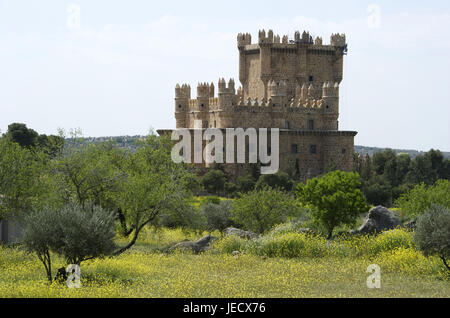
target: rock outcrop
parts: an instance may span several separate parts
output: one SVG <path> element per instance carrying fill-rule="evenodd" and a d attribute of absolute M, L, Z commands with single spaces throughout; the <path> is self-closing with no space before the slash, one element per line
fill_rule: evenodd
<path fill-rule="evenodd" d="M 395 213 L 386 208 L 382 206 L 376 206 L 370 210 L 362 225 L 358 229 L 357 231 L 352 231 L 352 234 L 374 234 L 378 233 L 398 227 L 402 226 L 402 223 L 399 219 Z"/>
<path fill-rule="evenodd" d="M 185 241 L 178 243 L 171 248 L 170 250 L 180 249 L 189 250 L 197 254 L 204 251 L 208 250 L 210 248 L 210 244 L 213 240 L 217 239 L 216 237 L 209 235 L 208 235 L 196 241 Z"/>
<path fill-rule="evenodd" d="M 257 238 L 259 235 L 253 232 L 239 229 L 232 227 L 228 227 L 230 228 L 226 228 L 224 232 L 226 236 L 235 235 L 244 239 L 250 239 Z"/>

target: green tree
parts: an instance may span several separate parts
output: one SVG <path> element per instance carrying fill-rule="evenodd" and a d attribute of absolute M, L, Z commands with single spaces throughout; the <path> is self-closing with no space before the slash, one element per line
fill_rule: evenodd
<path fill-rule="evenodd" d="M 383 174 L 384 177 L 386 178 L 390 185 L 395 186 L 399 184 L 398 175 L 398 166 L 397 157 L 395 156 L 390 158 L 385 162 L 385 164 Z"/>
<path fill-rule="evenodd" d="M 40 201 L 40 197 L 44 190 L 43 183 L 43 179 L 41 173 L 43 169 L 44 161 L 42 154 L 35 155 L 29 149 L 20 147 L 18 143 L 12 141 L 8 138 L 0 138 L 0 219 L 5 218 L 13 214 L 30 211 L 32 207 L 38 205 Z"/>
<path fill-rule="evenodd" d="M 185 164 L 177 164 L 172 161 L 171 154 L 172 142 L 168 136 L 157 136 L 151 133 L 140 148 L 125 161 L 126 178 L 120 182 L 120 190 L 115 197 L 115 202 L 123 213 L 123 223 L 127 226 L 126 235 L 133 234 L 129 243 L 115 251 L 113 255 L 119 255 L 134 245 L 141 231 L 147 224 L 154 225 L 159 223 L 161 215 L 167 214 L 173 211 L 181 211 L 188 208 L 190 198 L 192 193 L 186 187 L 187 174 L 190 173 Z"/>
<path fill-rule="evenodd" d="M 400 209 L 405 214 L 411 217 L 417 217 L 426 211 L 434 204 L 440 205 L 446 208 L 450 208 L 450 180 L 438 180 L 434 185 L 428 186 L 424 183 L 416 186 L 408 192 L 403 194 L 396 200 L 394 205 Z"/>
<path fill-rule="evenodd" d="M 223 192 L 226 181 L 226 177 L 224 172 L 221 170 L 214 169 L 210 169 L 202 178 L 202 184 L 207 192 L 213 194 L 219 194 Z"/>
<path fill-rule="evenodd" d="M 396 179 L 398 180 L 398 184 L 404 183 L 405 181 L 406 176 L 409 170 L 409 168 L 411 161 L 409 154 L 399 154 L 397 157 L 397 172 Z"/>
<path fill-rule="evenodd" d="M 408 182 L 418 184 L 423 182 L 428 185 L 432 184 L 438 179 L 438 175 L 437 170 L 433 169 L 433 165 L 430 156 L 420 155 L 416 157 L 411 162 L 409 171 L 406 178 Z"/>
<path fill-rule="evenodd" d="M 232 218 L 235 223 L 243 225 L 246 229 L 261 233 L 265 232 L 275 225 L 285 222 L 290 217 L 296 217 L 301 215 L 302 211 L 293 197 L 285 192 L 278 189 L 274 189 L 269 187 L 264 188 L 259 190 L 255 190 L 243 195 L 238 199 L 233 202 L 233 207 Z"/>
<path fill-rule="evenodd" d="M 358 216 L 362 213 L 367 211 L 368 208 L 365 202 L 365 199 L 360 189 L 361 185 L 360 179 L 357 173 L 351 172 L 333 171 L 321 177 L 318 177 L 308 180 L 306 184 L 300 183 L 297 187 L 296 192 L 298 200 L 301 204 L 310 208 L 313 219 L 320 222 L 328 230 L 328 239 L 331 239 L 334 227 L 344 224 L 354 225 Z"/>
<path fill-rule="evenodd" d="M 226 182 L 224 186 L 224 193 L 227 197 L 231 198 L 236 196 L 238 191 L 238 187 L 234 183 L 230 182 Z"/>
<path fill-rule="evenodd" d="M 361 178 L 364 180 L 369 180 L 373 174 L 372 160 L 370 156 L 367 154 L 366 154 L 362 163 L 362 168 Z"/>
<path fill-rule="evenodd" d="M 255 187 L 256 182 L 252 175 L 250 174 L 246 174 L 248 175 L 240 176 L 238 177 L 236 182 L 238 190 L 243 193 L 246 193 L 254 189 Z"/>
<path fill-rule="evenodd" d="M 38 213 L 36 212 L 27 214 L 23 218 L 24 229 L 23 236 L 23 243 L 28 252 L 35 253 L 44 266 L 47 278 L 49 282 L 53 281 L 52 271 L 51 250 L 52 246 L 59 245 L 60 234 L 58 226 L 54 219 L 54 211 L 49 209 L 45 209 Z"/>
<path fill-rule="evenodd" d="M 64 203 L 76 202 L 83 207 L 87 201 L 95 204 L 111 210 L 117 209 L 117 205 L 114 202 L 114 196 L 118 193 L 121 183 L 126 176 L 124 169 L 124 162 L 130 154 L 116 147 L 109 143 L 104 142 L 97 144 L 83 144 L 78 147 L 69 148 L 62 156 L 51 162 L 51 171 L 53 186 L 56 189 L 60 207 Z"/>
<path fill-rule="evenodd" d="M 365 197 L 366 197 L 367 203 L 374 205 L 381 205 L 390 207 L 392 204 L 392 188 L 390 183 L 384 175 L 377 175 L 372 177 L 367 181 L 363 183 L 362 191 Z"/>
<path fill-rule="evenodd" d="M 42 134 L 38 136 L 37 140 L 37 144 L 38 148 L 44 152 L 51 159 L 55 158 L 62 154 L 64 146 L 64 138 L 61 136 L 50 135 L 48 136 L 44 134 Z"/>
<path fill-rule="evenodd" d="M 9 138 L 13 141 L 17 143 L 22 147 L 31 148 L 37 144 L 39 134 L 35 130 L 27 128 L 26 124 L 20 123 L 13 123 L 8 125 L 8 129 L 5 135 L 5 137 Z"/>
<path fill-rule="evenodd" d="M 231 221 L 232 213 L 232 202 L 227 200 L 221 201 L 217 204 L 211 203 L 204 204 L 202 207 L 202 212 L 206 218 L 207 229 L 211 231 L 218 230 L 222 232 L 228 227 L 232 225 L 232 219 Z"/>
<path fill-rule="evenodd" d="M 417 223 L 417 227 L 415 232 L 414 239 L 418 246 L 425 256 L 436 255 L 440 257 L 448 270 L 450 270 L 450 267 L 447 261 L 450 257 L 450 209 L 437 205 L 433 205 L 418 218 Z"/>
<path fill-rule="evenodd" d="M 373 168 L 375 172 L 377 175 L 381 175 L 384 173 L 385 169 L 386 163 L 391 160 L 395 160 L 396 156 L 395 152 L 391 149 L 387 149 L 383 152 L 378 152 L 373 155 L 372 160 Z"/>
<path fill-rule="evenodd" d="M 424 156 L 427 160 L 431 162 L 431 166 L 434 171 L 436 172 L 437 178 L 438 179 L 448 179 L 448 175 L 446 169 L 446 161 L 441 151 L 432 149 L 431 150 L 424 154 Z"/>
<path fill-rule="evenodd" d="M 22 147 L 26 148 L 31 149 L 37 148 L 36 151 L 42 151 L 51 158 L 58 156 L 62 151 L 64 143 L 64 139 L 62 136 L 58 136 L 52 135 L 48 136 L 44 134 L 39 135 L 36 131 L 30 128 L 27 128 L 26 124 L 20 123 L 13 123 L 8 126 L 8 130 L 4 136 L 14 142 L 18 143 Z"/>
<path fill-rule="evenodd" d="M 280 171 L 276 172 L 278 173 L 272 174 L 263 174 L 261 175 L 256 183 L 255 188 L 257 189 L 261 189 L 267 186 L 274 188 L 278 188 L 282 189 L 286 191 L 291 191 L 292 189 L 293 183 L 289 178 L 288 174 L 284 172 Z"/>

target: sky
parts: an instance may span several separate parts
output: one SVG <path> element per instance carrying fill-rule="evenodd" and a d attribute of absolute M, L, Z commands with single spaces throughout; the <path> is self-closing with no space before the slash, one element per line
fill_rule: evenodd
<path fill-rule="evenodd" d="M 174 88 L 177 83 L 190 83 L 195 98 L 197 82 L 217 82 L 220 77 L 238 79 L 238 53 L 235 36 L 240 32 L 251 33 L 254 42 L 260 29 L 273 29 L 274 33 L 293 37 L 296 30 L 308 30 L 313 36 L 321 36 L 328 45 L 331 33 L 346 33 L 349 51 L 344 60 L 344 76 L 340 91 L 340 130 L 359 131 L 354 142 L 358 145 L 406 149 L 450 151 L 450 1 L 352 1 L 262 1 L 223 1 L 71 0 L 0 0 L 0 131 L 4 133 L 11 122 L 21 122 L 41 133 L 56 134 L 59 127 L 67 130 L 79 127 L 85 136 L 146 135 L 151 129 L 175 128 L 174 107 Z"/>

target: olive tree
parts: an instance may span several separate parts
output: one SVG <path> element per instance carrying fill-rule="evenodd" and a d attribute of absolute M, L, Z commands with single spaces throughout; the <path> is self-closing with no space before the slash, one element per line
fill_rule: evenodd
<path fill-rule="evenodd" d="M 54 220 L 54 211 L 49 209 L 45 209 L 39 212 L 33 212 L 26 215 L 23 217 L 24 223 L 23 244 L 29 252 L 35 253 L 39 259 L 43 264 L 45 268 L 47 279 L 52 283 L 52 265 L 50 252 L 52 247 L 59 245 L 58 240 L 61 238 L 57 224 Z"/>
<path fill-rule="evenodd" d="M 211 231 L 218 229 L 221 233 L 228 227 L 232 225 L 231 215 L 232 209 L 232 202 L 227 200 L 225 201 L 221 201 L 217 204 L 211 203 L 207 203 L 202 206 L 202 212 L 206 218 L 207 228 Z"/>
<path fill-rule="evenodd" d="M 72 264 L 80 265 L 83 261 L 111 254 L 116 248 L 114 241 L 115 233 L 115 214 L 95 205 L 87 204 L 83 207 L 74 202 L 55 210 L 50 208 L 30 213 L 24 216 L 24 237 L 23 242 L 28 251 L 36 253 L 38 257 L 44 265 L 47 275 L 48 280 L 52 282 L 51 253 L 56 253 L 65 259 L 67 265 Z"/>
<path fill-rule="evenodd" d="M 414 236 L 414 240 L 419 248 L 425 256 L 436 255 L 440 257 L 448 270 L 450 270 L 450 267 L 447 260 L 450 258 L 450 211 L 449 209 L 439 205 L 433 205 L 417 219 L 417 227 Z"/>

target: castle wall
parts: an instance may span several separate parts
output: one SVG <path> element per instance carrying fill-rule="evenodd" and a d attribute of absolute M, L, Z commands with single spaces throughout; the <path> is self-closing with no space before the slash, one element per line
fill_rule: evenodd
<path fill-rule="evenodd" d="M 319 131 L 287 130 L 284 129 L 279 131 L 279 150 L 280 170 L 288 173 L 289 175 L 294 176 L 303 181 L 323 173 L 329 170 L 333 170 L 352 171 L 353 165 L 353 157 L 354 137 L 357 132 L 344 131 Z M 237 143 L 235 140 L 235 164 L 225 164 L 225 165 L 230 172 L 236 173 L 245 171 L 245 164 L 237 164 L 236 156 L 237 152 Z M 194 153 L 194 130 L 190 128 L 191 136 L 191 163 L 195 162 Z M 222 129 L 223 137 L 223 159 L 225 163 L 226 153 L 226 134 L 225 129 Z M 202 139 L 202 146 L 201 151 L 205 149 L 206 141 Z M 196 164 L 199 167 L 208 166 L 204 163 Z M 172 132 L 159 130 L 160 134 Z M 247 150 L 249 141 L 246 137 L 246 148 Z M 297 151 L 293 153 L 293 144 Z M 248 164 L 248 153 L 245 160 Z M 270 131 L 267 139 L 270 141 Z M 312 153 L 312 147 L 316 149 Z"/>

